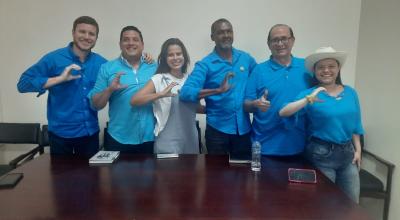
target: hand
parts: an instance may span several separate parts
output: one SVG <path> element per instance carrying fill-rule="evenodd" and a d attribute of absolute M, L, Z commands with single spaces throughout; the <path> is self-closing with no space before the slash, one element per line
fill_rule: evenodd
<path fill-rule="evenodd" d="M 326 91 L 326 88 L 322 87 L 319 87 L 315 89 L 311 94 L 312 96 L 316 96 L 322 91 Z"/>
<path fill-rule="evenodd" d="M 61 82 L 73 80 L 80 78 L 81 78 L 81 75 L 72 75 L 71 71 L 74 70 L 81 70 L 81 67 L 75 64 L 70 64 L 72 65 L 67 66 L 59 77 L 59 78 L 61 81 Z"/>
<path fill-rule="evenodd" d="M 217 88 L 218 93 L 223 93 L 227 91 L 232 87 L 229 83 L 229 79 L 233 78 L 234 77 L 234 73 L 230 72 L 226 74 L 223 81 L 218 89 Z"/>
<path fill-rule="evenodd" d="M 270 101 L 267 100 L 268 90 L 265 90 L 263 95 L 258 99 L 253 102 L 253 106 L 259 109 L 260 111 L 265 112 L 270 108 Z"/>
<path fill-rule="evenodd" d="M 151 55 L 151 54 L 144 52 L 143 55 L 144 61 L 148 64 L 150 64 L 154 62 L 154 60 L 152 56 Z"/>
<path fill-rule="evenodd" d="M 123 85 L 120 83 L 120 79 L 122 75 L 124 75 L 126 74 L 122 72 L 118 72 L 117 74 L 116 72 L 116 76 L 112 81 L 111 86 L 110 84 L 109 88 L 112 92 L 117 90 L 126 88 L 128 87 L 127 85 Z"/>
<path fill-rule="evenodd" d="M 319 87 L 315 89 L 314 90 L 311 94 L 306 96 L 306 99 L 309 104 L 313 104 L 315 102 L 323 102 L 323 100 L 318 99 L 317 96 L 321 91 L 326 91 L 326 88 L 322 87 Z"/>
<path fill-rule="evenodd" d="M 352 163 L 357 165 L 357 166 L 360 171 L 361 165 L 361 153 L 360 151 L 356 151 L 354 152 L 354 156 L 352 162 Z"/>
<path fill-rule="evenodd" d="M 172 97 L 178 95 L 176 94 L 171 92 L 172 88 L 178 85 L 178 83 L 177 82 L 173 82 L 167 86 L 164 90 L 160 92 L 160 96 L 161 98 L 166 97 Z"/>

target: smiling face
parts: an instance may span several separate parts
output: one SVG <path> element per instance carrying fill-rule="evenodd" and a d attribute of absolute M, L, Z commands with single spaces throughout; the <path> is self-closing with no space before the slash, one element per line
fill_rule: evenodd
<path fill-rule="evenodd" d="M 183 54 L 182 48 L 178 45 L 174 44 L 175 45 L 170 45 L 168 48 L 167 56 L 166 60 L 172 74 L 173 73 L 178 73 L 178 74 L 182 73 L 182 67 L 184 64 L 185 60 Z"/>
<path fill-rule="evenodd" d="M 81 51 L 84 52 L 89 52 L 95 45 L 97 38 L 97 30 L 96 26 L 89 24 L 84 23 L 80 23 L 79 25 L 78 23 L 72 33 L 73 37 L 73 44 L 76 49 Z"/>
<path fill-rule="evenodd" d="M 133 30 L 127 30 L 122 33 L 120 43 L 120 47 L 122 54 L 122 55 L 125 59 L 129 59 L 133 58 L 137 59 L 141 57 L 144 48 L 144 44 L 141 38 L 139 33 Z"/>
<path fill-rule="evenodd" d="M 321 85 L 332 85 L 336 83 L 336 80 L 339 74 L 340 68 L 339 64 L 337 60 L 331 58 L 327 58 L 319 61 L 315 64 L 314 70 L 316 79 L 318 80 Z"/>
<path fill-rule="evenodd" d="M 288 26 L 277 26 L 272 29 L 270 33 L 268 45 L 272 55 L 275 59 L 284 58 L 291 56 L 292 47 L 293 47 L 295 39 L 294 38 L 291 34 Z"/>
<path fill-rule="evenodd" d="M 231 24 L 227 22 L 220 22 L 215 24 L 215 28 L 212 34 L 211 35 L 212 40 L 214 41 L 217 49 L 224 50 L 230 50 L 232 49 L 233 39 L 233 29 Z"/>

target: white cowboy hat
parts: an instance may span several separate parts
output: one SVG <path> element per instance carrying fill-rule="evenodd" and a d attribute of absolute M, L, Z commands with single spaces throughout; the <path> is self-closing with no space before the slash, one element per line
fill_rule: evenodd
<path fill-rule="evenodd" d="M 339 63 L 340 67 L 342 67 L 345 62 L 347 56 L 346 52 L 342 51 L 336 51 L 334 48 L 330 47 L 319 47 L 315 52 L 310 55 L 306 57 L 305 62 L 306 69 L 311 73 L 313 74 L 314 72 L 314 66 L 318 61 L 329 58 L 336 59 Z"/>

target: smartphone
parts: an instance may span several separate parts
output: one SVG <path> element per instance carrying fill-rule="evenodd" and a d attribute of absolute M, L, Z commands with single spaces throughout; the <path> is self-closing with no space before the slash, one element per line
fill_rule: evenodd
<path fill-rule="evenodd" d="M 16 186 L 19 181 L 23 178 L 23 173 L 8 173 L 0 178 L 0 188 L 12 188 Z"/>
<path fill-rule="evenodd" d="M 316 176 L 316 171 L 312 169 L 303 169 L 293 168 L 289 168 L 288 171 L 288 178 L 290 182 L 301 183 L 317 183 Z"/>

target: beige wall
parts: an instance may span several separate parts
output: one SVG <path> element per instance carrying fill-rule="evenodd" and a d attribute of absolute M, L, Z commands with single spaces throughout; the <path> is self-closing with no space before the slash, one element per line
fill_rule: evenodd
<path fill-rule="evenodd" d="M 359 19 L 361 0 L 352 1 L 344 0 L 327 1 L 307 0 L 298 1 L 292 0 L 283 1 L 279 0 L 205 0 L 201 1 L 193 0 L 174 0 L 164 1 L 148 0 L 144 1 L 136 0 L 118 0 L 114 1 L 102 0 L 37 0 L 33 1 L 19 0 L 0 0 L 0 24 L 2 40 L 0 42 L 0 65 L 2 69 L 2 79 L 0 83 L 0 91 L 2 103 L 3 121 L 33 121 L 46 122 L 46 94 L 37 99 L 35 94 L 19 94 L 16 90 L 16 84 L 21 73 L 46 53 L 57 48 L 64 47 L 71 39 L 72 21 L 80 15 L 90 15 L 96 18 L 100 25 L 100 34 L 95 50 L 109 59 L 114 58 L 119 55 L 118 39 L 121 28 L 127 25 L 137 25 L 144 33 L 145 49 L 156 57 L 163 41 L 170 37 L 175 36 L 181 38 L 188 48 L 192 61 L 198 60 L 207 54 L 213 47 L 213 43 L 210 39 L 210 26 L 213 21 L 221 17 L 226 17 L 233 23 L 235 34 L 235 46 L 251 53 L 259 62 L 266 59 L 269 55 L 266 43 L 267 30 L 275 23 L 287 23 L 293 27 L 296 35 L 296 44 L 293 52 L 299 56 L 305 56 L 316 48 L 328 44 L 350 52 L 349 61 L 345 67 L 348 73 L 344 78 L 349 85 L 354 85 L 355 60 L 357 49 Z M 100 113 L 101 125 L 104 126 L 107 116 L 106 111 Z"/>
<path fill-rule="evenodd" d="M 400 188 L 395 186 L 400 185 L 400 150 L 398 137 L 400 129 L 400 117 L 399 113 L 400 105 L 400 100 L 397 95 L 399 91 L 400 74 L 398 56 L 400 49 L 399 39 L 400 35 L 400 25 L 399 27 L 400 16 L 399 12 L 400 6 L 400 1 L 396 0 L 383 0 L 379 1 L 371 0 L 363 0 L 362 5 L 359 36 L 359 42 L 357 62 L 357 66 L 355 86 L 359 93 L 363 112 L 364 125 L 366 132 L 366 147 L 373 152 L 390 161 L 396 164 L 394 175 L 393 184 L 392 201 L 390 211 L 390 219 L 395 220 L 399 219 L 400 215 Z"/>

